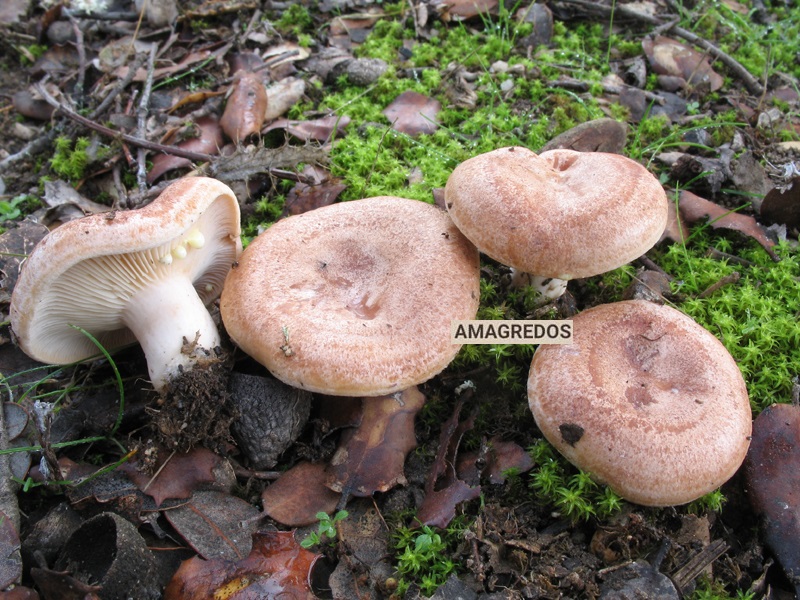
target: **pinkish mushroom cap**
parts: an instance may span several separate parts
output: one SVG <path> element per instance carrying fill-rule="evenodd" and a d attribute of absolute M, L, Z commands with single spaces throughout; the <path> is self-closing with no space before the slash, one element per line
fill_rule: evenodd
<path fill-rule="evenodd" d="M 689 317 L 672 308 L 637 299 L 589 308 L 573 318 L 573 345 L 540 346 L 533 357 L 528 383 L 529 404 L 541 432 L 568 460 L 628 500 L 643 505 L 660 506 L 684 504 L 716 489 L 732 476 L 744 460 L 749 444 L 752 416 L 745 383 L 733 358 L 716 338 Z"/>
<path fill-rule="evenodd" d="M 24 262 L 11 298 L 10 317 L 12 329 L 21 348 L 31 357 L 44 363 L 67 364 L 99 354 L 98 348 L 78 327 L 93 335 L 109 352 L 138 341 L 145 351 L 151 381 L 156 389 L 162 389 L 177 372 L 191 367 L 196 359 L 219 345 L 220 337 L 206 306 L 220 295 L 226 274 L 241 251 L 239 209 L 235 194 L 224 184 L 212 178 L 192 177 L 177 180 L 152 202 L 141 209 L 94 215 L 63 224 L 41 240 Z M 186 345 L 194 346 L 195 351 L 187 354 Z"/>
<path fill-rule="evenodd" d="M 479 262 L 477 249 L 461 234 L 444 211 L 423 202 L 395 197 L 377 197 L 331 205 L 281 220 L 254 239 L 241 256 L 238 267 L 230 272 L 221 299 L 221 314 L 228 334 L 245 352 L 267 367 L 278 379 L 296 387 L 330 395 L 376 396 L 394 393 L 427 380 L 446 368 L 460 347 L 449 342 L 452 319 L 474 319 L 479 304 Z"/>
<path fill-rule="evenodd" d="M 445 200 L 448 211 L 457 227 L 486 255 L 517 270 L 543 277 L 564 280 L 594 276 L 617 268 L 642 255 L 658 241 L 667 224 L 668 208 L 666 195 L 658 180 L 642 165 L 621 155 L 596 152 L 583 153 L 564 149 L 546 151 L 539 155 L 523 147 L 506 147 L 476 156 L 461 163 L 450 176 L 445 187 Z"/>

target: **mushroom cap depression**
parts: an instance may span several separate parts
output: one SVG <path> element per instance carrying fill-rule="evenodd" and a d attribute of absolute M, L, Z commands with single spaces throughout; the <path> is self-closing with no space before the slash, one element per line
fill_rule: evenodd
<path fill-rule="evenodd" d="M 124 321 L 126 311 L 132 311 L 131 300 L 176 275 L 189 278 L 203 303 L 208 304 L 220 295 L 225 276 L 241 250 L 238 202 L 229 187 L 213 178 L 188 177 L 171 184 L 151 203 L 140 209 L 93 215 L 65 223 L 47 235 L 34 249 L 24 262 L 11 299 L 10 318 L 13 331 L 22 349 L 33 358 L 45 363 L 64 364 L 98 355 L 98 348 L 73 325 L 88 331 L 109 351 L 136 342 L 136 337 Z"/>
<path fill-rule="evenodd" d="M 453 221 L 481 252 L 502 263 L 528 273 L 565 280 L 592 276 L 615 269 L 641 256 L 658 241 L 667 224 L 668 206 L 666 195 L 658 180 L 642 165 L 621 155 L 595 152 L 583 153 L 564 149 L 550 150 L 539 155 L 523 147 L 507 147 L 478 155 L 459 164 L 448 179 L 445 189 L 445 203 Z"/>
<path fill-rule="evenodd" d="M 573 317 L 573 345 L 539 346 L 533 358 L 528 383 L 529 404 L 541 432 L 568 460 L 614 490 L 625 499 L 642 505 L 659 506 L 685 504 L 717 488 L 732 476 L 744 460 L 749 444 L 752 416 L 745 383 L 733 358 L 716 338 L 689 317 L 672 308 L 637 299 L 594 307 Z"/>
<path fill-rule="evenodd" d="M 238 265 L 228 276 L 220 305 L 225 328 L 238 345 L 285 383 L 315 392 L 334 395 L 373 396 L 394 393 L 427 380 L 445 368 L 460 348 L 450 343 L 451 320 L 475 318 L 479 301 L 479 254 L 473 245 L 461 234 L 444 211 L 421 201 L 392 197 L 376 197 L 331 205 L 281 220 L 259 235 L 244 251 Z"/>

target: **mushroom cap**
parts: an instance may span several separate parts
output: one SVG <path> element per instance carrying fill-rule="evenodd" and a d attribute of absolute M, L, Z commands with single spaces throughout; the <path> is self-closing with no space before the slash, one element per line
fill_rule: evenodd
<path fill-rule="evenodd" d="M 298 388 L 331 395 L 375 396 L 393 393 L 428 380 L 446 367 L 461 347 L 450 343 L 451 319 L 474 319 L 479 303 L 479 254 L 473 245 L 461 234 L 444 211 L 421 201 L 383 196 L 335 204 L 280 220 L 256 238 L 244 251 L 237 267 L 230 272 L 220 302 L 222 318 L 229 336 L 247 353 L 269 369 L 279 379 Z"/>
<path fill-rule="evenodd" d="M 504 264 L 535 275 L 566 280 L 592 276 L 615 269 L 642 255 L 658 241 L 667 224 L 668 204 L 665 192 L 657 179 L 642 165 L 621 155 L 596 152 L 583 153 L 565 149 L 557 149 L 537 154 L 523 147 L 506 147 L 476 156 L 463 162 L 451 173 L 445 188 L 445 203 L 454 223 L 483 253 Z"/>
<path fill-rule="evenodd" d="M 108 351 L 136 342 L 134 334 L 123 322 L 123 314 L 131 298 L 153 283 L 159 284 L 175 273 L 189 278 L 203 303 L 208 304 L 219 296 L 227 272 L 241 251 L 239 206 L 235 196 L 228 186 L 212 178 L 188 177 L 173 182 L 151 203 L 140 209 L 92 215 L 65 223 L 48 234 L 24 261 L 11 298 L 10 313 L 11 326 L 21 348 L 31 357 L 44 363 L 63 364 L 85 359 L 98 354 L 98 349 L 84 334 L 70 325 L 89 331 Z"/>
<path fill-rule="evenodd" d="M 529 406 L 542 433 L 568 460 L 631 502 L 653 506 L 685 504 L 717 488 L 732 476 L 745 459 L 753 422 L 745 383 L 733 358 L 716 338 L 689 317 L 672 308 L 638 299 L 593 307 L 573 317 L 573 345 L 540 346 L 533 357 L 528 383 Z"/>

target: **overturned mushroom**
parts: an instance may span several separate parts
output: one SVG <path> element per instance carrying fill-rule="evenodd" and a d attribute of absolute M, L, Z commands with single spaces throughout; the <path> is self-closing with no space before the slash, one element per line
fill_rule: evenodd
<path fill-rule="evenodd" d="M 714 336 L 684 314 L 672 308 L 636 299 L 590 308 L 573 318 L 574 336 L 572 345 L 540 346 L 533 357 L 528 383 L 528 395 L 531 411 L 542 433 L 569 461 L 611 487 L 619 495 L 638 504 L 657 506 L 684 504 L 716 489 L 733 475 L 745 459 L 751 432 L 751 412 L 745 383 L 733 358 Z"/>
<path fill-rule="evenodd" d="M 219 333 L 206 305 L 219 296 L 226 275 L 241 251 L 238 201 L 225 184 L 208 177 L 178 179 L 150 204 L 141 209 L 93 215 L 61 225 L 42 240 L 25 261 L 11 298 L 10 317 L 12 329 L 21 348 L 31 357 L 44 363 L 65 364 L 98 355 L 98 348 L 80 329 L 94 336 L 109 352 L 138 341 L 146 354 L 150 379 L 157 390 L 163 390 L 178 373 L 192 368 L 199 361 L 209 358 L 220 342 Z"/>
<path fill-rule="evenodd" d="M 476 156 L 460 164 L 449 177 L 445 189 L 446 206 L 455 224 L 486 255 L 514 269 L 516 282 L 532 284 L 546 299 L 555 299 L 565 291 L 567 280 L 594 276 L 617 268 L 642 255 L 658 241 L 667 223 L 667 198 L 658 180 L 642 165 L 621 155 L 596 152 L 583 153 L 564 149 L 546 151 L 539 155 L 523 147 L 506 147 Z"/>
<path fill-rule="evenodd" d="M 246 352 L 269 369 L 279 379 L 298 388 L 331 395 L 376 396 L 398 392 L 429 379 L 447 366 L 460 347 L 449 343 L 451 319 L 474 319 L 479 303 L 479 267 L 477 250 L 457 229 L 444 211 L 419 201 L 393 197 L 378 197 L 327 206 L 279 221 L 255 239 L 242 254 L 238 267 L 230 272 L 221 299 L 221 316 L 232 339 Z"/>

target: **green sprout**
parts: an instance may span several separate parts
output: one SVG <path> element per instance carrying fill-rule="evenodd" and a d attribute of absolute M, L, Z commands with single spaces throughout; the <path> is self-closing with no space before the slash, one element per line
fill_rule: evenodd
<path fill-rule="evenodd" d="M 315 546 L 319 546 L 326 542 L 330 544 L 334 543 L 337 537 L 337 523 L 348 517 L 349 513 L 345 510 L 340 510 L 331 516 L 321 511 L 316 514 L 316 518 L 319 520 L 317 531 L 313 531 L 299 543 L 302 547 L 307 549 Z"/>

